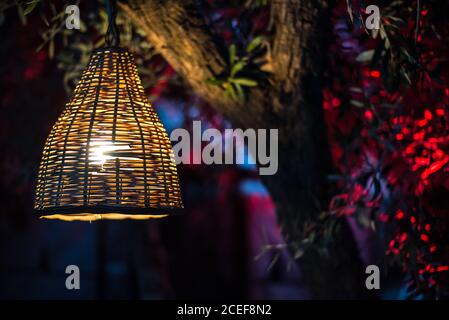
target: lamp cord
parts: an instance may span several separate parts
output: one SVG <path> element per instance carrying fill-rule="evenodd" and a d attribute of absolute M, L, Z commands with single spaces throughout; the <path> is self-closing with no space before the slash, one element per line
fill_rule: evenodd
<path fill-rule="evenodd" d="M 105 42 L 107 46 L 112 47 L 118 47 L 120 43 L 120 37 L 118 29 L 116 22 L 117 10 L 116 0 L 105 0 L 107 14 L 108 16 L 108 28 L 105 37 Z"/>

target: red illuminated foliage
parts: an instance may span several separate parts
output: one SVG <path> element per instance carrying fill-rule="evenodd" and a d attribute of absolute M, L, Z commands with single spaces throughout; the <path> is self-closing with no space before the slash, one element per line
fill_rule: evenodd
<path fill-rule="evenodd" d="M 374 223 L 365 223 L 366 227 L 389 225 L 390 235 L 385 244 L 387 253 L 396 257 L 394 261 L 400 261 L 405 272 L 412 275 L 414 289 L 411 295 L 423 294 L 427 297 L 435 297 L 437 289 L 447 293 L 447 282 L 437 274 L 447 271 L 447 254 L 441 241 L 441 219 L 449 219 L 449 117 L 447 112 L 449 105 L 449 64 L 441 60 L 449 55 L 448 37 L 449 31 L 446 26 L 440 30 L 444 34 L 437 37 L 422 20 L 433 16 L 430 6 L 422 9 L 416 42 L 420 52 L 407 53 L 409 61 L 404 61 L 402 66 L 387 66 L 383 62 L 376 66 L 376 61 L 367 61 L 361 58 L 363 50 L 379 50 L 379 43 L 383 43 L 380 37 L 361 39 L 358 27 L 351 29 L 340 15 L 335 14 L 334 18 L 336 39 L 332 50 L 336 53 L 332 56 L 331 63 L 341 76 L 323 91 L 323 102 L 334 164 L 341 176 L 339 187 L 346 191 L 333 198 L 330 207 L 330 211 L 358 216 L 369 214 Z M 398 45 L 404 51 L 410 49 L 403 45 L 407 39 L 415 46 L 414 42 L 416 17 L 410 17 L 401 30 L 401 41 Z M 402 81 L 390 82 L 396 76 L 391 68 L 396 68 L 402 76 Z M 405 65 L 411 61 L 413 66 L 406 70 Z M 394 41 L 394 36 L 390 35 L 389 41 Z M 337 106 L 333 101 L 342 101 Z"/>

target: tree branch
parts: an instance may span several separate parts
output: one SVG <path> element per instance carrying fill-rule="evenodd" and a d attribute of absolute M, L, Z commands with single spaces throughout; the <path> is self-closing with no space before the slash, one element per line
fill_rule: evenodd
<path fill-rule="evenodd" d="M 134 22 L 145 31 L 148 39 L 155 47 L 158 52 L 162 54 L 167 61 L 194 91 L 198 95 L 207 101 L 223 115 L 238 123 L 245 123 L 245 117 L 241 111 L 243 107 L 226 95 L 220 87 L 207 84 L 206 80 L 223 72 L 227 67 L 227 54 L 217 37 L 213 35 L 204 18 L 198 11 L 194 1 L 190 0 L 177 1 L 173 0 L 131 0 L 129 4 L 119 3 L 119 5 Z"/>
<path fill-rule="evenodd" d="M 301 104 L 305 94 L 303 90 L 298 90 L 303 84 L 306 77 L 320 75 L 324 62 L 323 44 L 329 43 L 325 39 L 329 33 L 329 23 L 330 9 L 335 4 L 335 0 L 328 1 L 318 0 L 285 0 L 285 1 L 272 1 L 271 13 L 275 31 L 272 44 L 271 54 L 269 58 L 273 72 L 273 88 L 281 98 L 273 108 L 276 113 L 294 113 L 297 103 L 291 103 L 295 101 Z M 286 105 L 292 106 L 293 110 L 285 110 Z"/>

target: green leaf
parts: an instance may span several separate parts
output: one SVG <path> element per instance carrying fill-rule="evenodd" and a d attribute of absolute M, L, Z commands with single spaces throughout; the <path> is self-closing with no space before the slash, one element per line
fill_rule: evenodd
<path fill-rule="evenodd" d="M 371 50 L 364 51 L 359 54 L 356 58 L 356 61 L 359 62 L 367 62 L 372 60 L 374 54 L 374 50 L 371 49 Z"/>
<path fill-rule="evenodd" d="M 252 87 L 257 86 L 257 81 L 251 79 L 245 78 L 233 78 L 229 80 L 236 84 L 237 84 L 245 86 Z"/>
<path fill-rule="evenodd" d="M 225 85 L 226 91 L 230 97 L 234 100 L 238 100 L 237 94 L 236 93 L 232 85 L 228 83 L 226 83 L 226 87 Z"/>
<path fill-rule="evenodd" d="M 29 2 L 28 2 L 23 14 L 26 16 L 27 15 L 33 11 L 33 10 L 39 2 L 41 0 L 33 0 Z"/>
<path fill-rule="evenodd" d="M 17 7 L 18 13 L 18 15 L 20 20 L 23 26 L 24 25 L 25 25 L 27 21 L 25 16 L 24 11 L 21 5 L 19 3 Z"/>
<path fill-rule="evenodd" d="M 253 38 L 251 42 L 250 42 L 246 48 L 246 52 L 250 53 L 251 52 L 260 45 L 260 44 L 263 39 L 263 37 L 262 36 L 258 36 L 254 38 Z"/>
<path fill-rule="evenodd" d="M 295 252 L 293 257 L 295 260 L 299 259 L 304 255 L 305 251 L 303 248 L 298 248 Z"/>
<path fill-rule="evenodd" d="M 355 100 L 352 99 L 348 102 L 351 104 L 357 107 L 360 107 L 361 108 L 365 106 L 362 102 Z"/>
<path fill-rule="evenodd" d="M 245 95 L 243 90 L 241 86 L 242 85 L 236 84 L 234 84 L 235 88 L 237 92 L 237 97 L 240 103 L 241 101 L 241 103 L 245 102 Z"/>
<path fill-rule="evenodd" d="M 409 84 L 410 85 L 412 85 L 412 81 L 408 73 L 402 68 L 402 73 L 404 77 L 407 81 Z"/>
<path fill-rule="evenodd" d="M 218 85 L 216 86 L 224 84 L 226 82 L 222 79 L 220 79 L 213 77 L 206 80 L 206 82 L 207 84 L 212 85 Z"/>
<path fill-rule="evenodd" d="M 229 48 L 229 61 L 231 66 L 233 66 L 235 61 L 236 55 L 236 48 L 235 44 L 231 44 Z"/>
<path fill-rule="evenodd" d="M 397 17 L 391 16 L 386 16 L 385 19 L 389 20 L 393 20 L 391 21 L 404 25 L 406 24 L 405 20 L 402 19 Z"/>
<path fill-rule="evenodd" d="M 278 260 L 280 255 L 280 253 L 278 252 L 276 252 L 270 264 L 267 269 L 268 271 L 272 269 Z"/>
<path fill-rule="evenodd" d="M 352 10 L 351 3 L 350 4 L 349 0 L 347 0 L 347 11 L 349 16 L 352 23 L 354 23 L 354 19 Z"/>
<path fill-rule="evenodd" d="M 242 60 L 241 60 L 232 66 L 232 67 L 230 76 L 232 77 L 244 68 L 246 65 L 247 64 L 246 61 Z"/>
<path fill-rule="evenodd" d="M 419 1 L 417 1 L 416 15 L 415 30 L 415 46 L 419 35 L 420 29 L 420 21 L 421 13 L 420 15 L 421 9 L 421 2 Z"/>

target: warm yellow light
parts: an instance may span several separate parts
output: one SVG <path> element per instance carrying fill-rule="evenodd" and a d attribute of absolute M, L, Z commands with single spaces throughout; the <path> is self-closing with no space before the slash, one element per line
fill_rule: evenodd
<path fill-rule="evenodd" d="M 134 214 L 129 214 L 107 213 L 98 214 L 86 213 L 82 213 L 80 214 L 56 214 L 41 216 L 41 219 L 57 220 L 70 221 L 90 221 L 105 220 L 123 220 L 127 219 L 136 220 L 143 220 L 156 218 L 163 218 L 168 216 L 167 214 L 163 215 L 156 215 Z"/>
<path fill-rule="evenodd" d="M 104 164 L 109 160 L 121 159 L 122 160 L 141 160 L 137 157 L 127 156 L 122 156 L 120 152 L 126 150 L 131 150 L 130 144 L 121 144 L 123 145 L 113 143 L 108 141 L 97 140 L 90 142 L 90 147 L 89 162 L 93 165 L 100 165 L 102 170 Z"/>
<path fill-rule="evenodd" d="M 169 138 L 157 115 L 148 100 L 138 74 L 134 58 L 125 48 L 104 48 L 94 51 L 88 65 L 75 89 L 74 94 L 56 123 L 46 141 L 40 166 L 34 209 L 44 219 L 58 219 L 66 221 L 92 221 L 106 219 L 134 219 L 138 220 L 164 217 L 175 209 L 183 208 L 176 167 Z"/>

